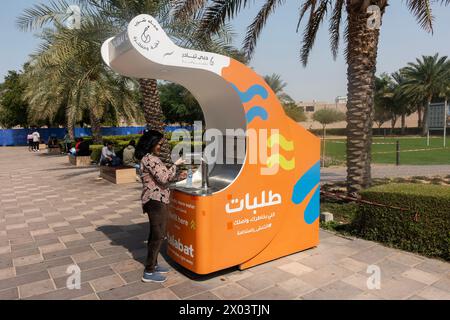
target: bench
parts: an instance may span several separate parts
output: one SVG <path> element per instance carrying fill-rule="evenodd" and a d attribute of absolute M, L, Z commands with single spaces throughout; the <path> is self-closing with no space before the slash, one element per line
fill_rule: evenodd
<path fill-rule="evenodd" d="M 115 184 L 123 184 L 136 182 L 136 169 L 134 168 L 126 167 L 122 166 L 118 167 L 100 166 L 100 176 L 104 179 L 109 181 Z"/>
<path fill-rule="evenodd" d="M 50 154 L 54 154 L 52 155 L 59 154 L 57 155 L 61 154 L 62 151 L 60 147 L 59 146 L 53 147 L 48 147 L 47 145 L 47 153 Z"/>
<path fill-rule="evenodd" d="M 89 156 L 78 156 L 68 155 L 70 164 L 74 165 L 78 167 L 86 166 L 90 166 L 91 164 L 91 157 Z"/>

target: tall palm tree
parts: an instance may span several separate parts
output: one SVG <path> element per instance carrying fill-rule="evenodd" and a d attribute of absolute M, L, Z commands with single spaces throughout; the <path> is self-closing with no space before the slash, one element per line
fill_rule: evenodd
<path fill-rule="evenodd" d="M 374 85 L 379 37 L 380 31 L 376 24 L 372 24 L 373 14 L 368 7 L 372 5 L 377 5 L 380 15 L 379 20 L 380 24 L 388 4 L 389 0 L 300 0 L 300 12 L 297 30 L 306 14 L 309 10 L 309 18 L 304 30 L 300 54 L 300 60 L 306 65 L 318 31 L 325 17 L 330 16 L 330 35 L 332 55 L 337 56 L 342 22 L 345 10 L 347 17 L 345 32 L 348 87 L 347 122 L 347 187 L 349 193 L 357 192 L 371 184 L 371 172 L 370 168 L 374 101 Z M 176 0 L 176 16 L 181 19 L 186 19 L 201 8 L 206 8 L 200 33 L 214 32 L 221 24 L 237 15 L 240 10 L 256 2 L 247 0 Z M 254 52 L 258 38 L 270 15 L 280 6 L 284 4 L 285 0 L 265 0 L 261 9 L 254 20 L 248 28 L 246 37 L 244 41 L 244 49 L 249 57 Z M 450 0 L 405 0 L 404 2 L 408 8 L 416 17 L 420 25 L 427 31 L 432 32 L 433 17 L 431 8 L 432 4 L 449 5 Z"/>
<path fill-rule="evenodd" d="M 438 57 L 440 56 L 436 54 L 433 56 L 422 56 L 422 59 L 416 59 L 416 63 L 408 63 L 408 66 L 403 69 L 403 74 L 405 78 L 405 82 L 402 86 L 405 93 L 406 94 L 413 98 L 419 99 L 424 103 L 423 108 L 422 133 L 424 136 L 428 130 L 428 106 L 435 97 L 438 97 L 443 95 L 446 89 L 446 85 L 448 82 L 448 63 L 447 56 Z"/>
<path fill-rule="evenodd" d="M 57 24 L 54 29 L 45 29 L 41 36 L 43 41 L 38 52 L 32 56 L 32 61 L 27 72 L 27 93 L 34 118 L 51 117 L 57 113 L 57 109 L 64 105 L 66 109 L 66 115 L 69 132 L 73 131 L 73 123 L 81 118 L 84 112 L 88 112 L 95 143 L 101 141 L 101 120 L 108 107 L 113 107 L 116 113 L 128 120 L 133 120 L 137 118 L 138 112 L 132 81 L 124 77 L 120 77 L 110 71 L 101 62 L 99 52 L 103 39 L 102 32 L 97 32 L 99 28 L 98 21 L 85 19 L 80 29 L 69 29 Z"/>

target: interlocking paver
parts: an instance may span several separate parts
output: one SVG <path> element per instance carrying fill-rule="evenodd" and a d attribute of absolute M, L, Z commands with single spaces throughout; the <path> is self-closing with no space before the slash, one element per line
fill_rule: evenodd
<path fill-rule="evenodd" d="M 82 271 L 80 275 L 81 277 L 81 283 L 83 283 L 110 276 L 114 274 L 114 272 L 111 267 L 107 266 L 108 267 L 103 267 L 95 269 L 88 270 L 86 271 Z M 54 281 L 57 288 L 65 288 L 67 284 L 67 281 L 69 276 L 68 274 L 64 274 L 64 275 L 57 278 L 52 277 Z"/>
<path fill-rule="evenodd" d="M 410 269 L 401 274 L 403 277 L 423 283 L 430 285 L 438 281 L 439 277 L 433 274 L 417 269 Z"/>
<path fill-rule="evenodd" d="M 256 292 L 262 290 L 271 286 L 274 284 L 271 280 L 267 279 L 264 274 L 257 274 L 244 279 L 237 282 L 237 283 L 246 288 L 252 292 Z"/>
<path fill-rule="evenodd" d="M 189 281 L 185 281 L 183 282 L 170 287 L 171 290 L 179 297 L 183 299 L 200 293 L 208 290 L 208 288 L 204 285 L 200 283 Z"/>
<path fill-rule="evenodd" d="M 26 152 L 26 148 L 0 148 L 0 299 L 19 299 L 19 288 L 23 299 L 180 299 L 328 299 L 332 298 L 357 299 L 447 299 L 450 294 L 450 264 L 399 250 L 388 248 L 371 241 L 344 237 L 320 229 L 320 244 L 315 248 L 301 252 L 241 271 L 234 268 L 206 277 L 188 278 L 178 267 L 169 271 L 167 283 L 159 284 L 146 284 L 141 282 L 144 261 L 147 253 L 148 219 L 142 212 L 140 201 L 140 186 L 136 184 L 118 186 L 98 179 L 98 168 L 74 168 L 68 165 L 66 157 L 47 157 Z M 66 287 L 68 278 L 67 267 L 77 263 L 81 270 L 81 290 L 70 290 Z M 371 274 L 366 272 L 371 264 L 379 265 L 381 272 L 381 290 L 370 290 L 367 283 Z M 164 258 L 160 257 L 159 263 L 166 265 Z M 24 162 L 32 166 L 23 167 Z"/>
<path fill-rule="evenodd" d="M 295 298 L 295 294 L 279 287 L 275 286 L 253 294 L 245 297 L 244 299 L 247 300 L 284 300 L 293 299 Z"/>
<path fill-rule="evenodd" d="M 15 269 L 11 267 L 9 268 L 0 269 L 0 280 L 11 278 L 15 277 Z"/>
<path fill-rule="evenodd" d="M 11 278 L 0 280 L 0 290 L 7 289 L 14 287 L 15 287 L 29 283 L 35 282 L 48 279 L 49 275 L 47 271 L 42 271 L 40 272 L 32 273 L 20 276 L 18 276 Z"/>
<path fill-rule="evenodd" d="M 447 292 L 443 290 L 433 287 L 428 287 L 417 293 L 419 297 L 430 300 L 450 300 L 450 293 Z"/>
<path fill-rule="evenodd" d="M 118 300 L 127 299 L 132 297 L 136 297 L 140 295 L 154 290 L 161 289 L 163 285 L 156 283 L 150 283 L 137 282 L 129 284 L 123 286 L 106 291 L 98 293 L 97 294 L 101 299 L 106 300 Z"/>
<path fill-rule="evenodd" d="M 30 283 L 25 284 L 21 286 L 19 286 L 19 295 L 21 299 L 54 291 L 55 287 L 53 281 L 49 279 L 50 280 L 46 280 Z"/>
<path fill-rule="evenodd" d="M 55 259 L 48 261 L 44 261 L 39 263 L 27 265 L 26 266 L 16 267 L 16 271 L 17 275 L 22 275 L 24 274 L 37 272 L 50 269 L 51 268 L 63 265 L 67 265 L 73 263 L 73 260 L 69 257 L 64 257 L 56 259 Z"/>
<path fill-rule="evenodd" d="M 120 287 L 124 285 L 125 285 L 125 283 L 123 279 L 117 275 L 110 275 L 108 276 L 90 281 L 91 286 L 92 286 L 96 293 L 97 292 L 101 292 Z"/>
<path fill-rule="evenodd" d="M 0 292 L 0 300 L 17 300 L 19 297 L 18 288 L 12 288 L 1 291 Z"/>
<path fill-rule="evenodd" d="M 162 288 L 154 291 L 148 292 L 138 296 L 136 297 L 140 300 L 179 300 L 179 299 L 170 289 L 166 288 Z"/>
<path fill-rule="evenodd" d="M 252 292 L 236 283 L 232 283 L 227 285 L 219 287 L 215 289 L 211 290 L 211 292 L 220 298 L 224 300 L 237 300 L 251 294 L 251 293 Z"/>
<path fill-rule="evenodd" d="M 303 299 L 308 300 L 326 299 L 345 300 L 352 299 L 363 292 L 363 291 L 353 286 L 348 284 L 341 281 L 336 281 L 326 286 L 309 293 L 302 296 Z"/>

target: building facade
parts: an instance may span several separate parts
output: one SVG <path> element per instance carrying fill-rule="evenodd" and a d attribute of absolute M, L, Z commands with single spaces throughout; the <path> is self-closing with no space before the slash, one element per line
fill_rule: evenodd
<path fill-rule="evenodd" d="M 347 111 L 347 98 L 340 96 L 336 98 L 334 103 L 327 102 L 323 101 L 302 101 L 297 103 L 297 105 L 300 109 L 304 111 L 307 117 L 307 121 L 301 122 L 300 123 L 304 128 L 309 129 L 321 129 L 322 125 L 312 119 L 313 113 L 319 110 L 324 109 L 334 109 L 342 112 L 345 114 Z M 406 118 L 406 127 L 408 128 L 417 127 L 418 121 L 418 116 L 416 112 Z M 346 128 L 347 124 L 346 121 L 342 121 L 327 125 L 327 128 Z M 384 123 L 380 128 L 391 128 L 391 121 L 389 120 Z M 401 118 L 399 117 L 396 122 L 395 128 L 401 128 Z M 378 124 L 374 122 L 373 128 L 378 128 Z"/>

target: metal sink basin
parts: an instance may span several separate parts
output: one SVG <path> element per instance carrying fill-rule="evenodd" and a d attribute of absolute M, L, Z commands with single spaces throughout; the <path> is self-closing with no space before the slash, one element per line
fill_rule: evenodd
<path fill-rule="evenodd" d="M 200 196 L 204 196 L 209 195 L 220 190 L 221 188 L 216 187 L 212 186 L 206 189 L 205 188 L 197 187 L 188 188 L 186 187 L 172 185 L 170 189 L 175 190 L 192 195 Z"/>

